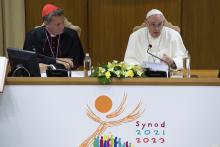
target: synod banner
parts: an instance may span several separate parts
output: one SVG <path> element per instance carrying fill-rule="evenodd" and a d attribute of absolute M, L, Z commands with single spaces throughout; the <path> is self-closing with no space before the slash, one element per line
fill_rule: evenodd
<path fill-rule="evenodd" d="M 85 147 L 89 146 L 100 147 L 148 147 L 218 147 L 220 144 L 220 86 L 155 86 L 109 85 L 107 86 L 97 85 L 7 85 L 4 92 L 0 97 L 0 147 Z"/>

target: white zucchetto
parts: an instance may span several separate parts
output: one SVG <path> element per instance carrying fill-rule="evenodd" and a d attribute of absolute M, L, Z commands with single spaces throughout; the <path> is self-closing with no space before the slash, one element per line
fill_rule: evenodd
<path fill-rule="evenodd" d="M 160 10 L 156 9 L 153 9 L 149 11 L 148 12 L 146 16 L 146 19 L 149 17 L 153 15 L 159 14 L 163 16 L 164 16 L 162 12 Z"/>

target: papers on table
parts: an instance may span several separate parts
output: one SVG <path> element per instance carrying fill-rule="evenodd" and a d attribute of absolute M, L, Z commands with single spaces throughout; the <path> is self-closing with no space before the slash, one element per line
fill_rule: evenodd
<path fill-rule="evenodd" d="M 167 64 L 157 63 L 143 62 L 142 67 L 151 71 L 157 72 L 155 71 L 161 72 L 165 72 L 168 78 L 169 72 L 169 66 Z"/>
<path fill-rule="evenodd" d="M 71 77 L 84 77 L 84 71 L 71 71 Z M 42 72 L 41 75 L 41 77 L 47 77 L 46 72 Z"/>

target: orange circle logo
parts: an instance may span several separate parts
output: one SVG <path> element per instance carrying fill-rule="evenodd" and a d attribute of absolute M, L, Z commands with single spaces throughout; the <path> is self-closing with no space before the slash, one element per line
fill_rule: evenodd
<path fill-rule="evenodd" d="M 95 104 L 96 109 L 100 112 L 103 113 L 105 113 L 109 111 L 112 107 L 112 100 L 107 96 L 104 95 L 100 96 L 96 99 Z"/>

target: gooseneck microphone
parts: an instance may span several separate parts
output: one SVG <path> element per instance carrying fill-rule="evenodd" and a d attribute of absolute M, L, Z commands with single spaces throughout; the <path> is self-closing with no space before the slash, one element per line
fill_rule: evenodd
<path fill-rule="evenodd" d="M 149 51 L 152 47 L 152 46 L 150 43 L 148 46 L 147 53 L 153 57 L 158 59 L 163 62 L 168 66 L 168 73 L 167 77 L 170 77 L 170 70 L 171 68 L 168 62 L 161 58 L 149 52 Z"/>
<path fill-rule="evenodd" d="M 32 47 L 32 51 L 35 53 L 36 53 L 37 56 L 43 58 L 45 58 L 51 60 L 55 60 L 56 62 L 56 60 L 67 63 L 69 65 L 70 69 L 67 69 L 68 73 L 68 77 L 71 77 L 71 67 L 70 63 L 67 62 L 63 60 L 59 59 L 58 59 L 54 57 L 47 56 L 43 54 L 37 53 L 35 47 Z"/>
<path fill-rule="evenodd" d="M 168 65 L 170 67 L 168 63 L 168 62 L 157 56 L 149 52 L 149 51 L 152 47 L 152 45 L 150 43 L 148 46 L 147 53 L 152 56 L 160 60 L 161 61 L 162 61 Z"/>

